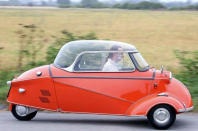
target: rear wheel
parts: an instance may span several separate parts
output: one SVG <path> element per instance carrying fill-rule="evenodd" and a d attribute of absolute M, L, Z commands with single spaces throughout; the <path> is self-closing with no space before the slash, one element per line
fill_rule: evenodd
<path fill-rule="evenodd" d="M 17 119 L 23 121 L 28 121 L 32 119 L 36 116 L 37 112 L 37 109 L 32 108 L 24 106 L 18 105 L 13 105 L 12 108 L 11 113 L 12 111 L 13 116 Z"/>
<path fill-rule="evenodd" d="M 176 117 L 176 113 L 173 107 L 172 107 L 168 105 L 158 105 L 154 107 L 149 111 L 149 112 L 147 116 L 147 117 L 149 121 L 152 126 L 158 129 L 166 129 L 170 127 L 175 121 Z"/>

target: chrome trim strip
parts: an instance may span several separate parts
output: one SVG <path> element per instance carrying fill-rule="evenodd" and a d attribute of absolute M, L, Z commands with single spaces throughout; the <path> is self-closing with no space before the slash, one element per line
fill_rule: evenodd
<path fill-rule="evenodd" d="M 89 53 L 124 53 L 122 52 L 127 53 L 131 53 L 129 52 L 134 53 L 139 51 L 135 50 L 132 50 L 134 51 L 128 50 L 129 51 L 125 50 L 127 51 L 84 51 L 79 54 L 78 54 L 76 58 L 82 55 L 82 54 Z"/>
<path fill-rule="evenodd" d="M 120 114 L 116 114 L 104 113 L 100 113 L 86 112 L 77 112 L 65 111 L 61 111 L 61 113 L 65 113 L 78 114 L 86 114 L 99 115 L 105 115 L 118 116 L 132 117 L 141 117 L 146 118 L 146 115 L 130 115 Z"/>
<path fill-rule="evenodd" d="M 107 77 L 99 76 L 53 76 L 51 69 L 50 65 L 51 66 L 50 64 L 49 66 L 49 73 L 51 78 L 73 78 L 88 79 L 129 79 L 144 80 L 154 80 L 155 79 L 155 75 L 156 71 L 154 70 L 152 77 L 117 77 L 105 76 Z M 57 68 L 56 65 L 55 68 Z"/>
<path fill-rule="evenodd" d="M 186 112 L 192 111 L 194 108 L 194 106 L 193 106 L 189 108 L 186 108 Z"/>
<path fill-rule="evenodd" d="M 164 92 L 163 93 L 159 93 L 158 96 L 168 96 L 168 94 Z"/>
<path fill-rule="evenodd" d="M 144 80 L 154 80 L 154 78 L 150 77 L 104 77 L 90 76 L 91 77 L 87 76 L 54 76 L 51 78 L 74 78 L 89 79 L 129 79 Z"/>
<path fill-rule="evenodd" d="M 191 107 L 182 109 L 178 109 L 178 111 L 179 113 L 188 112 L 192 111 L 194 108 L 194 106 Z"/>
<path fill-rule="evenodd" d="M 185 109 L 178 109 L 178 112 L 181 113 L 185 112 Z"/>

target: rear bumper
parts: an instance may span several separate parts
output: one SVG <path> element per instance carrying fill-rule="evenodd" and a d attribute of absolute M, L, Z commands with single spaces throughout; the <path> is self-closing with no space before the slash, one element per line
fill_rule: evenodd
<path fill-rule="evenodd" d="M 179 113 L 188 112 L 192 111 L 194 108 L 194 106 L 191 107 L 182 109 L 178 109 L 178 111 Z"/>

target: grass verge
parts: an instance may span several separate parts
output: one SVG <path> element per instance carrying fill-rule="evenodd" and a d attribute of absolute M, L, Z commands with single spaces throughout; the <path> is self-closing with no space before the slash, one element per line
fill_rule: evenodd
<path fill-rule="evenodd" d="M 1 87 L 0 90 L 0 104 L 7 104 L 6 99 L 7 99 L 7 95 L 9 88 L 5 86 L 6 87 Z"/>

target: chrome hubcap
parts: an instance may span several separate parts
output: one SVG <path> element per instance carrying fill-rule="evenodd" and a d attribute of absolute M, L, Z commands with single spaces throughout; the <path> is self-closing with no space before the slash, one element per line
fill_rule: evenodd
<path fill-rule="evenodd" d="M 16 105 L 16 113 L 20 116 L 26 116 L 28 113 L 28 108 L 24 106 L 18 105 Z"/>
<path fill-rule="evenodd" d="M 170 119 L 170 114 L 168 110 L 164 108 L 161 108 L 157 109 L 154 113 L 154 117 L 153 117 L 155 121 L 161 124 L 163 124 L 167 123 Z"/>

